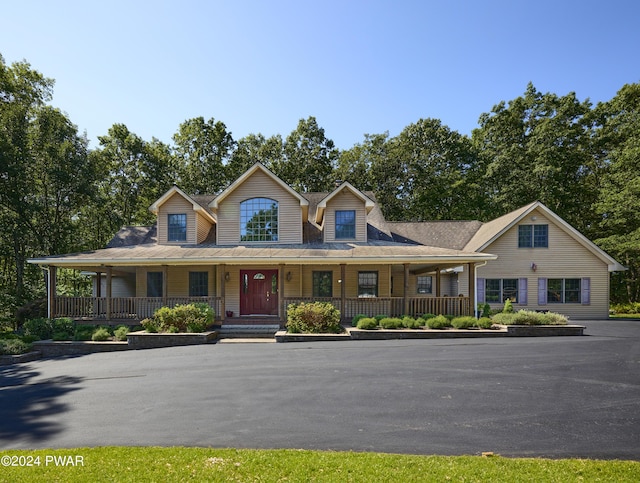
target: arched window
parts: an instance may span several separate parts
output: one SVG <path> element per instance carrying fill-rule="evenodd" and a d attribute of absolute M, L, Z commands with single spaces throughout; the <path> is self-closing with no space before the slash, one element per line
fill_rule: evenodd
<path fill-rule="evenodd" d="M 273 242 L 278 241 L 278 202 L 274 200 L 266 198 L 252 198 L 244 201 L 240 205 L 240 240 L 254 242 Z"/>

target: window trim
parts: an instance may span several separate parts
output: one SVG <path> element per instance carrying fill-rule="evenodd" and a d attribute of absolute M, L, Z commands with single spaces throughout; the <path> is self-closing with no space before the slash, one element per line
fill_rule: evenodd
<path fill-rule="evenodd" d="M 248 198 L 239 203 L 239 228 L 240 242 L 251 243 L 274 243 L 279 241 L 280 230 L 279 229 L 280 225 L 279 220 L 280 216 L 279 201 L 274 199 L 261 196 Z M 270 234 L 271 239 L 267 240 L 267 239 L 246 239 L 247 235 L 246 233 L 243 236 L 243 230 L 246 232 L 246 225 L 255 215 L 259 211 L 264 208 L 253 209 L 253 214 L 245 220 L 244 217 L 249 215 L 247 214 L 243 214 L 243 207 L 250 202 L 255 202 L 259 204 L 262 201 L 270 202 L 272 210 L 275 203 L 275 210 L 276 208 L 275 230 L 273 230 L 273 218 L 264 221 L 269 221 L 272 225 L 271 230 L 276 232 Z M 262 234 L 252 235 L 252 238 L 256 236 L 262 238 Z"/>
<path fill-rule="evenodd" d="M 356 238 L 357 223 L 356 218 L 356 210 L 335 210 L 334 219 L 334 236 L 336 240 L 352 240 Z M 339 233 L 338 226 L 343 227 L 352 227 L 353 236 L 338 236 Z M 353 215 L 353 223 L 345 223 L 341 222 L 339 223 L 338 219 L 340 214 L 344 214 L 349 213 Z M 351 235 L 351 228 L 350 231 L 349 235 Z"/>
<path fill-rule="evenodd" d="M 187 230 L 188 218 L 186 213 L 168 213 L 167 216 L 167 242 L 185 242 L 187 239 Z M 172 223 L 172 218 L 177 218 L 175 217 L 179 217 L 185 222 L 180 224 Z M 180 232 L 176 232 L 177 229 Z"/>

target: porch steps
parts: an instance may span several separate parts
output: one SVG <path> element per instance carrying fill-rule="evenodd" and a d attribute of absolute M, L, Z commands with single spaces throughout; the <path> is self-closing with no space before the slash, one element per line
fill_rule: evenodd
<path fill-rule="evenodd" d="M 279 320 L 272 317 L 247 317 L 243 318 L 225 319 L 217 330 L 219 340 L 226 339 L 257 339 L 265 339 L 265 341 L 271 341 L 275 340 L 275 334 L 280 328 Z"/>

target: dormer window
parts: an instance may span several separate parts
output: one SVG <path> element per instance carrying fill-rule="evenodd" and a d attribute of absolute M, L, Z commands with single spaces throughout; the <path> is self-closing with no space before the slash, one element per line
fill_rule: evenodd
<path fill-rule="evenodd" d="M 182 242 L 186 241 L 187 237 L 187 214 L 168 214 L 168 242 Z"/>
<path fill-rule="evenodd" d="M 356 235 L 356 215 L 355 210 L 336 210 L 335 215 L 335 236 L 336 240 L 345 239 L 355 239 Z"/>
<path fill-rule="evenodd" d="M 264 198 L 252 198 L 245 201 L 240 204 L 240 229 L 241 241 L 254 242 L 278 242 L 278 202 L 272 199 Z"/>

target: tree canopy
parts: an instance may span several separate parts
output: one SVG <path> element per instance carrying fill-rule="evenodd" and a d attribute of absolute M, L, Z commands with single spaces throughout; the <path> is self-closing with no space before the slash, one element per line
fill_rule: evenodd
<path fill-rule="evenodd" d="M 595 106 L 573 94 L 540 93 L 531 82 L 519 98 L 499 102 L 479 117 L 478 126 L 469 137 L 456 131 L 436 119 L 424 118 L 407 125 L 396 137 L 387 132 L 367 134 L 350 149 L 339 150 L 314 117 L 303 118 L 287 136 L 254 134 L 235 140 L 223 121 L 198 117 L 181 122 L 169 145 L 157 139 L 144 140 L 122 124 L 115 124 L 99 138 L 99 146 L 92 150 L 66 114 L 51 105 L 54 82 L 21 61 L 7 66 L 0 55 L 0 317 L 8 317 L 20 306 L 44 294 L 44 276 L 25 262 L 30 257 L 103 247 L 121 226 L 153 223 L 154 218 L 147 208 L 174 184 L 191 194 L 214 194 L 220 192 L 253 164 L 259 161 L 299 192 L 330 191 L 337 180 L 347 181 L 363 191 L 373 192 L 389 220 L 491 219 L 538 199 L 630 268 L 612 277 L 612 297 L 617 301 L 640 301 L 640 84 L 624 85 L 613 99 Z"/>

